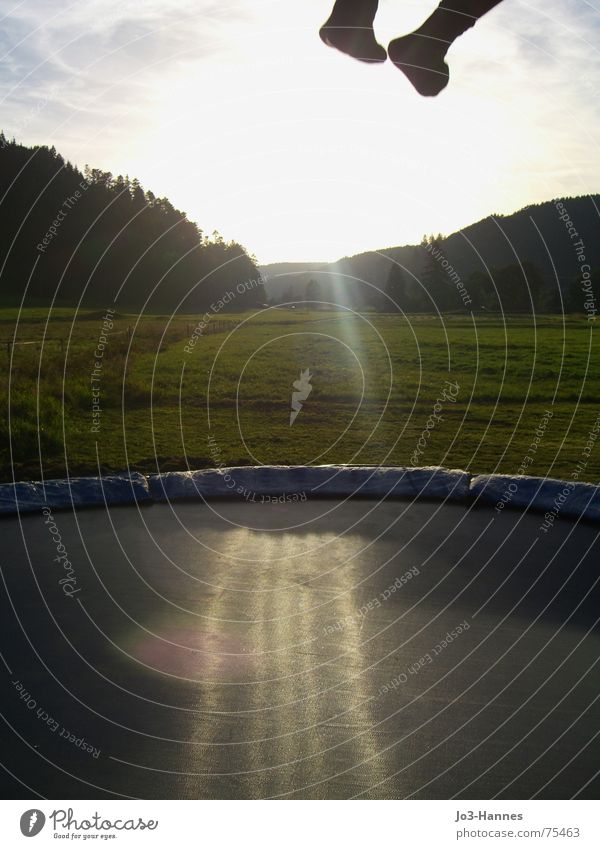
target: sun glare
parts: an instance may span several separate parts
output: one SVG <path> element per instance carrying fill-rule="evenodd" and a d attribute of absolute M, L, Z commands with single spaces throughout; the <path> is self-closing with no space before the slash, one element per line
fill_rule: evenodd
<path fill-rule="evenodd" d="M 561 113 L 570 119 L 556 124 L 556 81 L 545 73 L 530 74 L 524 87 L 522 63 L 544 55 L 543 47 L 510 27 L 502 12 L 481 22 L 478 34 L 468 33 L 451 49 L 452 85 L 436 99 L 419 98 L 393 66 L 368 67 L 323 47 L 316 32 L 324 14 L 322 3 L 310 0 L 293 17 L 280 4 L 269 4 L 241 17 L 208 20 L 206 41 L 175 55 L 153 86 L 143 134 L 123 132 L 114 154 L 94 157 L 92 136 L 86 158 L 113 170 L 134 171 L 146 187 L 167 196 L 201 226 L 243 242 L 262 263 L 290 260 L 330 261 L 365 250 L 419 242 L 425 232 L 451 233 L 494 212 L 510 213 L 527 204 L 571 192 L 576 181 L 583 191 L 592 190 L 593 154 L 583 116 L 572 111 L 574 104 L 560 102 Z M 381 5 L 381 43 L 414 25 L 422 10 L 415 4 Z"/>

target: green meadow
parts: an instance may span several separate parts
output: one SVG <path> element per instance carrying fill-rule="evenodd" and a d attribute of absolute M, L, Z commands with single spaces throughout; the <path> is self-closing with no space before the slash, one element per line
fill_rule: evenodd
<path fill-rule="evenodd" d="M 115 315 L 110 328 L 103 327 L 103 311 L 16 309 L 0 310 L 2 372 L 1 475 L 4 481 L 135 469 L 150 472 L 221 465 L 334 463 L 439 465 L 479 472 L 500 472 L 569 477 L 578 462 L 586 462 L 580 478 L 597 483 L 600 476 L 600 445 L 585 449 L 600 412 L 600 353 L 593 323 L 577 316 L 446 316 L 442 319 L 423 315 L 272 310 L 238 315 L 220 313 L 190 339 L 201 317 Z M 292 426 L 290 420 L 293 385 L 308 368 L 310 389 Z"/>

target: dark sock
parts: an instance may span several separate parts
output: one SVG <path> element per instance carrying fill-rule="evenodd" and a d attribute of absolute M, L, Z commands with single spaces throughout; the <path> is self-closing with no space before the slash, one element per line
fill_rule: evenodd
<path fill-rule="evenodd" d="M 501 0 L 442 0 L 432 15 L 415 32 L 391 42 L 388 48 L 388 54 L 394 63 L 406 76 L 419 93 L 426 96 L 435 96 L 447 85 L 449 78 L 449 70 L 444 58 L 452 42 L 475 24 L 479 18 L 501 2 Z"/>
<path fill-rule="evenodd" d="M 417 31 L 406 36 L 393 40 L 388 47 L 388 54 L 391 60 L 405 75 L 420 95 L 427 96 L 435 96 L 447 86 L 449 79 L 449 70 L 444 58 L 449 45 L 437 39 L 423 35 Z"/>

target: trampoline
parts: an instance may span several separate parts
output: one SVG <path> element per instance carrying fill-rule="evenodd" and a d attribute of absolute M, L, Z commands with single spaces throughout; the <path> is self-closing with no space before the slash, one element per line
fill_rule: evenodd
<path fill-rule="evenodd" d="M 263 468 L 144 476 L 0 486 L 3 537 L 1 629 L 4 678 L 2 772 L 3 798 L 284 798 L 451 799 L 597 798 L 600 788 L 597 751 L 600 732 L 598 502 L 595 486 L 527 478 L 479 477 L 445 469 Z"/>

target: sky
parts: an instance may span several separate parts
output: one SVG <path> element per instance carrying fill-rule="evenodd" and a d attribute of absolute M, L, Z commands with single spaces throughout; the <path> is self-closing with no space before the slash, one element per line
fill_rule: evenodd
<path fill-rule="evenodd" d="M 262 264 L 277 261 L 329 261 L 366 250 L 419 242 L 424 233 L 449 234 L 492 213 L 509 213 L 529 204 L 561 196 L 600 192 L 600 0 L 505 0 L 455 43 L 448 56 L 451 84 L 437 99 L 420 98 L 393 64 L 369 67 L 324 46 L 316 33 L 331 9 L 328 0 L 219 2 L 208 0 L 79 0 L 73 3 L 50 0 L 0 0 L 0 87 L 2 126 L 6 135 L 26 144 L 52 144 L 70 161 L 136 177 L 157 195 L 167 197 L 203 229 L 240 241 Z M 375 29 L 382 44 L 418 26 L 434 6 L 424 0 L 382 0 Z"/>

